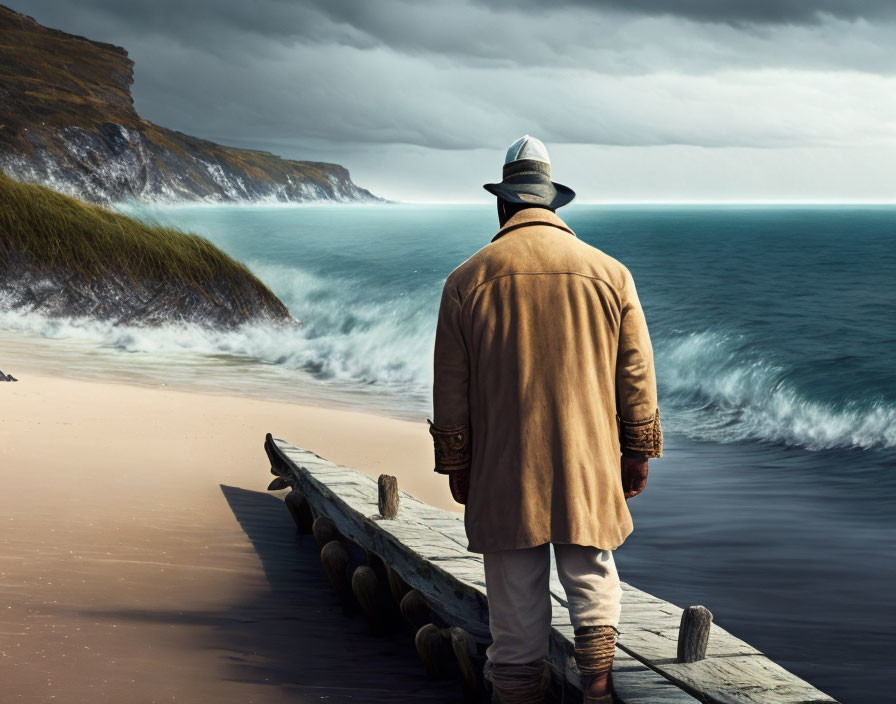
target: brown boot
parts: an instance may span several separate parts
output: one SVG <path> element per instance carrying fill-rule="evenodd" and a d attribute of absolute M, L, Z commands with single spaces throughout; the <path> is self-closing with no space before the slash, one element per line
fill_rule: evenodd
<path fill-rule="evenodd" d="M 551 671 L 544 659 L 532 663 L 522 664 L 511 664 L 489 663 L 486 670 L 486 678 L 492 683 L 492 704 L 543 704 L 545 695 L 551 680 Z"/>

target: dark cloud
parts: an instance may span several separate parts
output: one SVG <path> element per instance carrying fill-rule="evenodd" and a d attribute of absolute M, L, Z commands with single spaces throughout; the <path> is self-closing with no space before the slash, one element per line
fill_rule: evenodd
<path fill-rule="evenodd" d="M 272 46 L 333 45 L 361 50 L 386 49 L 399 53 L 448 60 L 465 65 L 542 67 L 573 66 L 615 73 L 635 73 L 669 68 L 697 72 L 739 65 L 888 70 L 896 69 L 896 57 L 889 47 L 894 34 L 888 30 L 883 42 L 858 28 L 834 24 L 832 40 L 805 43 L 799 31 L 815 31 L 821 39 L 826 33 L 825 21 L 853 23 L 861 19 L 883 23 L 895 18 L 896 3 L 891 0 L 764 0 L 734 2 L 706 0 L 564 0 L 459 0 L 449 3 L 439 0 L 226 0 L 50 0 L 11 1 L 13 6 L 59 28 L 88 31 L 107 41 L 128 44 L 135 37 L 156 37 L 221 56 L 270 51 Z M 838 45 L 855 33 L 867 46 L 858 51 L 838 51 Z M 727 28 L 705 27 L 700 23 L 720 23 Z"/>
<path fill-rule="evenodd" d="M 744 23 L 779 24 L 816 24 L 826 16 L 853 21 L 860 19 L 870 20 L 891 19 L 896 15 L 896 5 L 890 0 L 645 0 L 560 0 L 556 2 L 546 3 L 541 0 L 490 0 L 480 3 L 490 7 L 519 8 L 524 7 L 536 13 L 555 11 L 561 6 L 574 6 L 586 11 L 614 10 L 627 13 L 660 16 L 674 16 L 704 22 L 739 24 Z"/>

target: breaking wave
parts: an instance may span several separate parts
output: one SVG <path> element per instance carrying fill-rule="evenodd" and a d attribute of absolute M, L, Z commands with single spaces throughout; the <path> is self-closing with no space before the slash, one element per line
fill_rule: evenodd
<path fill-rule="evenodd" d="M 252 267 L 286 304 L 302 325 L 278 351 L 266 348 L 264 358 L 308 371 L 328 379 L 411 388 L 431 385 L 431 359 L 439 292 L 434 288 L 429 296 L 400 295 L 373 297 L 369 288 L 349 279 L 324 278 L 292 268 L 258 264 Z"/>
<path fill-rule="evenodd" d="M 896 407 L 891 401 L 881 398 L 847 399 L 836 403 L 810 399 L 788 379 L 790 368 L 770 361 L 744 337 L 703 330 L 656 343 L 661 404 L 670 405 L 667 426 L 692 438 L 721 442 L 762 441 L 819 450 L 838 448 L 891 449 L 896 447 Z"/>
<path fill-rule="evenodd" d="M 420 390 L 430 388 L 435 309 L 403 295 L 389 301 L 366 300 L 362 289 L 348 281 L 327 280 L 295 269 L 269 266 L 250 266 L 275 291 L 302 324 L 298 326 L 269 323 L 247 324 L 234 329 L 215 329 L 200 325 L 175 323 L 153 327 L 110 323 L 88 318 L 56 318 L 10 309 L 0 295 L 0 329 L 16 334 L 67 342 L 71 347 L 66 351 L 82 357 L 101 356 L 92 363 L 111 365 L 110 375 L 126 367 L 130 373 L 141 368 L 151 375 L 162 372 L 175 383 L 187 377 L 201 383 L 201 367 L 218 367 L 222 374 L 210 376 L 210 382 L 222 382 L 224 368 L 242 365 L 247 373 L 280 373 L 280 383 L 301 382 L 301 377 L 320 382 L 335 382 L 355 389 L 366 386 L 408 395 L 415 406 L 422 407 Z"/>

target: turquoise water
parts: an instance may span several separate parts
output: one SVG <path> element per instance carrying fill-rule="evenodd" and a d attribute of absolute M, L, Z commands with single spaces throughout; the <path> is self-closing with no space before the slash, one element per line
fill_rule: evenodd
<path fill-rule="evenodd" d="M 892 582 L 896 574 L 896 291 L 896 209 L 887 207 L 615 207 L 579 205 L 560 212 L 581 238 L 623 261 L 633 271 L 655 346 L 661 409 L 668 440 L 666 458 L 655 463 L 648 491 L 632 503 L 637 530 L 618 555 L 627 580 L 682 605 L 702 602 L 714 611 L 717 621 L 844 702 L 872 702 L 893 688 L 888 642 L 896 621 Z M 431 354 L 438 298 L 445 275 L 492 237 L 498 225 L 492 206 L 388 206 L 333 207 L 128 207 L 139 216 L 199 232 L 248 265 L 283 299 L 303 327 L 293 331 L 254 326 L 228 333 L 176 326 L 153 330 L 44 319 L 0 311 L 0 345 L 26 339 L 47 366 L 64 362 L 68 375 L 122 377 L 146 383 L 168 383 L 367 408 L 421 421 L 430 410 Z"/>

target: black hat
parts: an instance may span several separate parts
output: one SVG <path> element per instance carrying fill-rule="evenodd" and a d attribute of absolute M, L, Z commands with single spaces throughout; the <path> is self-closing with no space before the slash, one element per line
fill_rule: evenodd
<path fill-rule="evenodd" d="M 503 168 L 502 181 L 498 183 L 484 184 L 484 188 L 491 193 L 508 202 L 544 206 L 554 210 L 572 201 L 576 194 L 570 187 L 550 181 L 551 168 L 549 155 L 543 143 L 536 138 L 526 135 L 513 143 L 508 150 Z"/>

